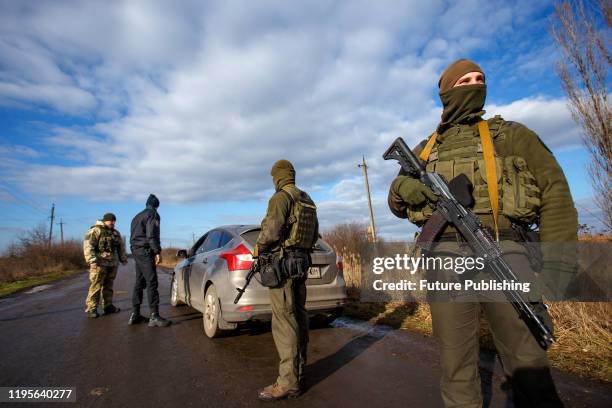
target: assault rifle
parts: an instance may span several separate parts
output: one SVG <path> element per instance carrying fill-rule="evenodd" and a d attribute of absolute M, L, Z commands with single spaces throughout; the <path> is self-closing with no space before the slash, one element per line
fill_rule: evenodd
<path fill-rule="evenodd" d="M 444 179 L 438 174 L 434 172 L 427 172 L 425 166 L 412 152 L 401 137 L 396 139 L 383 155 L 384 160 L 397 160 L 406 173 L 418 179 L 432 190 L 439 197 L 433 217 L 435 231 L 447 223 L 453 224 L 473 251 L 476 257 L 481 258 L 499 281 L 519 282 L 519 280 L 505 260 L 500 246 L 493 238 L 489 232 L 481 223 L 479 219 L 465 204 L 465 200 L 459 200 L 453 193 Z M 515 290 L 505 290 L 504 294 L 527 326 L 541 347 L 545 350 L 556 340 L 551 331 L 538 316 L 530 304 Z M 425 249 L 430 249 L 434 237 L 430 237 L 429 242 L 423 242 Z"/>
<path fill-rule="evenodd" d="M 244 286 L 241 288 L 237 288 L 235 289 L 239 292 L 234 300 L 234 304 L 237 304 L 240 299 L 248 286 L 254 275 L 259 272 L 259 267 L 258 260 L 254 259 L 253 263 L 252 263 L 248 273 L 246 276 Z"/>

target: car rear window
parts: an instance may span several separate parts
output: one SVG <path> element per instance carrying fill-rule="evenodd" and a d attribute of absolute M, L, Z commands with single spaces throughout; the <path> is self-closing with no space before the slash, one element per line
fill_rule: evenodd
<path fill-rule="evenodd" d="M 257 230 L 250 230 L 245 232 L 241 234 L 241 237 L 247 241 L 250 245 L 255 246 L 258 237 L 261 230 L 259 229 L 255 229 Z"/>
<path fill-rule="evenodd" d="M 257 229 L 255 230 L 250 230 L 245 232 L 241 234 L 241 237 L 245 239 L 250 245 L 255 246 L 258 237 L 261 230 Z M 315 245 L 315 252 L 319 251 L 324 252 L 332 251 L 331 249 L 323 240 L 319 239 Z"/>

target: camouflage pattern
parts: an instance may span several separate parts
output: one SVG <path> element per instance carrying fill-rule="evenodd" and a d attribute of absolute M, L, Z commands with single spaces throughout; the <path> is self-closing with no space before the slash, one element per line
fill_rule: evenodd
<path fill-rule="evenodd" d="M 120 233 L 115 229 L 110 229 L 101 221 L 97 221 L 97 223 L 89 229 L 85 236 L 84 243 L 84 255 L 87 263 L 90 264 L 94 263 L 100 266 L 118 266 L 119 262 L 123 263 L 127 262 L 127 256 L 125 250 L 125 245 Z"/>
<path fill-rule="evenodd" d="M 112 305 L 113 291 L 113 283 L 117 273 L 117 266 L 104 266 L 93 264 L 90 267 L 89 277 L 90 285 L 88 295 L 86 301 L 86 312 L 95 311 L 100 301 L 100 297 L 102 297 L 103 308 L 107 308 Z"/>
<path fill-rule="evenodd" d="M 109 228 L 101 221 L 97 221 L 97 223 L 89 229 L 85 236 L 83 245 L 86 262 L 90 265 L 90 271 L 89 275 L 90 285 L 86 302 L 86 311 L 95 311 L 102 296 L 103 307 L 106 308 L 112 305 L 113 289 L 113 283 L 117 273 L 118 262 L 127 263 L 127 257 L 124 242 L 120 234 L 117 230 Z"/>

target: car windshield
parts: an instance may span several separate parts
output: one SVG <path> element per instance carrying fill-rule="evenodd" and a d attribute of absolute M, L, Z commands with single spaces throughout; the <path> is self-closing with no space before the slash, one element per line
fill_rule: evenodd
<path fill-rule="evenodd" d="M 247 241 L 251 246 L 255 246 L 258 237 L 261 230 L 259 229 L 250 230 L 245 232 L 241 234 L 241 237 Z M 319 239 L 315 245 L 315 251 L 319 251 L 326 252 L 331 251 L 331 249 L 323 240 Z"/>

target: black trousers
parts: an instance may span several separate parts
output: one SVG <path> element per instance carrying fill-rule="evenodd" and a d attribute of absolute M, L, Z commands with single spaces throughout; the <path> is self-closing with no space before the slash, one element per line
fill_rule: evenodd
<path fill-rule="evenodd" d="M 148 302 L 151 313 L 158 313 L 159 303 L 158 282 L 155 261 L 155 256 L 150 250 L 141 248 L 133 248 L 132 252 L 135 262 L 136 275 L 132 298 L 133 312 L 139 311 L 143 300 L 143 292 L 146 287 L 147 293 Z"/>

